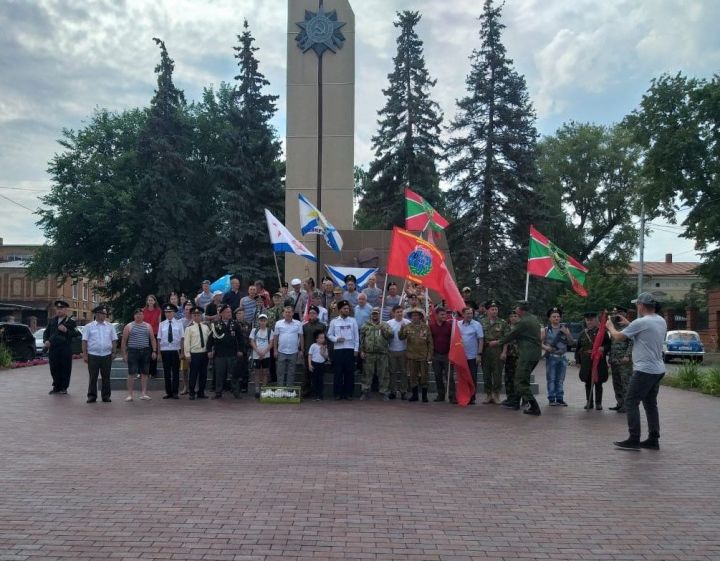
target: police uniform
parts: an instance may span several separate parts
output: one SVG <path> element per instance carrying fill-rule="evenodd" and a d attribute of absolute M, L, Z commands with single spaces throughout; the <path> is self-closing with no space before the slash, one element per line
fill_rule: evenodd
<path fill-rule="evenodd" d="M 389 399 L 389 342 L 393 337 L 393 332 L 388 324 L 380 320 L 380 307 L 373 307 L 371 314 L 371 319 L 364 324 L 360 333 L 360 350 L 365 356 L 363 362 L 363 377 L 361 386 L 362 394 L 361 399 L 367 399 L 372 386 L 373 376 L 377 374 L 380 393 L 384 394 L 386 400 Z"/>
<path fill-rule="evenodd" d="M 621 413 L 625 413 L 624 401 L 629 382 L 633 372 L 632 359 L 633 341 L 630 337 L 622 340 L 612 340 L 611 345 L 609 358 L 613 387 L 616 399 L 616 406 L 608 408 Z M 615 306 L 611 312 L 611 317 L 627 313 L 627 309 L 621 306 Z M 618 331 L 622 331 L 624 326 L 613 320 L 613 324 Z"/>
<path fill-rule="evenodd" d="M 70 381 L 72 366 L 72 340 L 78 333 L 75 322 L 72 317 L 57 317 L 50 320 L 43 334 L 43 341 L 50 343 L 48 355 L 50 371 L 53 382 L 50 394 L 66 394 Z M 58 309 L 69 309 L 69 304 L 63 300 L 56 300 L 53 305 Z"/>
<path fill-rule="evenodd" d="M 541 415 L 539 406 L 532 393 L 530 386 L 531 374 L 541 358 L 541 325 L 536 316 L 527 311 L 529 305 L 525 302 L 521 302 L 517 305 L 526 311 L 519 320 L 505 336 L 497 342 L 499 346 L 515 342 L 518 350 L 518 358 L 514 380 L 514 391 L 503 404 L 506 408 L 519 409 L 521 400 L 528 402 L 531 406 L 523 412 L 534 415 Z"/>
<path fill-rule="evenodd" d="M 607 358 L 611 344 L 611 340 L 606 332 L 601 346 L 603 353 L 598 365 L 598 381 L 593 384 L 592 375 L 592 350 L 599 326 L 584 329 L 579 336 L 575 354 L 576 361 L 579 366 L 579 379 L 585 383 L 586 399 L 585 409 L 589 410 L 593 409 L 593 397 L 595 410 L 602 410 L 603 385 L 607 380 L 609 375 L 608 371 Z M 596 312 L 586 312 L 584 318 L 598 317 Z M 593 396 L 593 385 L 595 390 Z"/>
<path fill-rule="evenodd" d="M 503 351 L 503 346 L 492 346 L 488 344 L 489 342 L 502 339 L 509 331 L 508 323 L 503 319 L 497 316 L 493 321 L 487 316 L 483 316 L 480 321 L 483 329 L 485 343 L 482 354 L 482 364 L 484 388 L 486 396 L 484 403 L 488 404 L 493 403 L 500 404 L 499 394 L 502 388 L 502 377 L 504 362 L 501 358 Z M 492 307 L 498 308 L 499 304 L 496 301 L 492 300 L 485 303 L 485 308 L 488 309 Z"/>
<path fill-rule="evenodd" d="M 412 322 L 401 327 L 399 334 L 399 338 L 407 341 L 406 358 L 406 367 L 409 385 L 412 389 L 412 395 L 408 401 L 418 401 L 418 388 L 422 388 L 422 402 L 428 402 L 427 394 L 428 388 L 428 362 L 432 360 L 433 344 L 432 336 L 429 326 L 424 321 L 424 312 L 419 308 L 410 309 L 410 315 L 419 314 L 422 322 Z"/>

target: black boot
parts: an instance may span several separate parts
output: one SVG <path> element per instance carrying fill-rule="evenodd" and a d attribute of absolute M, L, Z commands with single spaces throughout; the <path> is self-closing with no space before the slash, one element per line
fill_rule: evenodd
<path fill-rule="evenodd" d="M 418 391 L 418 386 L 414 386 L 412 389 L 412 396 L 407 400 L 411 402 L 416 402 L 419 400 Z"/>
<path fill-rule="evenodd" d="M 422 388 L 422 401 L 423 403 L 427 403 L 428 401 L 428 389 L 426 388 Z"/>
<path fill-rule="evenodd" d="M 528 415 L 539 416 L 541 415 L 541 411 L 539 405 L 533 397 L 529 402 L 529 407 L 523 410 L 523 413 Z"/>
<path fill-rule="evenodd" d="M 443 402 L 445 401 L 445 397 L 444 393 L 438 393 L 438 394 L 434 400 L 434 402 Z"/>
<path fill-rule="evenodd" d="M 659 441 L 659 435 L 656 433 L 651 433 L 646 440 L 640 442 L 639 445 L 641 448 L 655 450 L 660 450 Z"/>

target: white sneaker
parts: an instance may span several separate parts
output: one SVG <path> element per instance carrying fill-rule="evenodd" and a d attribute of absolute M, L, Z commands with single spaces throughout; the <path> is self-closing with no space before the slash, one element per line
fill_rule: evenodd
<path fill-rule="evenodd" d="M 151 400 L 151 397 L 147 395 L 143 395 L 139 398 L 142 400 Z"/>
<path fill-rule="evenodd" d="M 130 402 L 133 401 L 133 397 L 131 396 L 127 396 L 125 399 L 126 402 Z"/>

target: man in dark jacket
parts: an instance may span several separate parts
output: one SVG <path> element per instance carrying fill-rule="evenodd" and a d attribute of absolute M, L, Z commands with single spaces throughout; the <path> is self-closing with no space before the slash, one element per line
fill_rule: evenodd
<path fill-rule="evenodd" d="M 72 318 L 67 318 L 67 311 L 69 304 L 63 300 L 56 300 L 54 304 L 56 311 L 56 316 L 49 323 L 43 334 L 44 348 L 48 350 L 50 372 L 54 385 L 48 394 L 66 394 L 70 381 L 72 366 L 72 340 L 78 333 L 75 322 Z"/>
<path fill-rule="evenodd" d="M 215 392 L 213 399 L 221 399 L 225 382 L 229 373 L 233 380 L 233 391 L 237 390 L 234 397 L 239 398 L 239 372 L 235 368 L 236 360 L 242 358 L 245 350 L 242 329 L 232 317 L 232 311 L 229 304 L 222 304 L 219 309 L 220 320 L 211 323 L 210 337 L 207 344 L 208 356 L 213 361 Z"/>

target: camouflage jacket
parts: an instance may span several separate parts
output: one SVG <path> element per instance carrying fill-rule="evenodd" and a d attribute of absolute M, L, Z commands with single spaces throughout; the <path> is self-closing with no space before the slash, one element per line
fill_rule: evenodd
<path fill-rule="evenodd" d="M 433 352 L 433 344 L 432 335 L 429 326 L 425 323 L 411 323 L 401 327 L 400 331 L 398 335 L 400 339 L 407 341 L 406 358 L 410 360 L 431 360 Z"/>
<path fill-rule="evenodd" d="M 375 323 L 370 320 L 365 323 L 362 328 L 360 334 L 360 350 L 366 353 L 387 353 L 389 349 L 389 342 L 393 337 L 393 333 L 390 327 L 387 323 L 382 321 Z"/>
<path fill-rule="evenodd" d="M 627 358 L 632 360 L 633 341 L 630 339 L 626 339 L 619 341 L 613 339 L 610 350 L 609 359 L 611 363 L 620 364 L 623 358 Z M 622 330 L 622 326 L 618 324 L 614 324 L 616 329 Z"/>
<path fill-rule="evenodd" d="M 510 330 L 507 322 L 503 318 L 498 318 L 491 322 L 491 321 L 487 316 L 483 316 L 480 322 L 482 326 L 484 334 L 485 348 L 491 348 L 486 344 L 491 341 L 498 340 L 504 337 Z"/>

